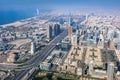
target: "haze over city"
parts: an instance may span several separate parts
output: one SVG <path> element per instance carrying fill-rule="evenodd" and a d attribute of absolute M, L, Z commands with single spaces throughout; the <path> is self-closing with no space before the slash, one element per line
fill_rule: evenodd
<path fill-rule="evenodd" d="M 120 0 L 0 0 L 0 80 L 120 80 L 120 10 Z"/>

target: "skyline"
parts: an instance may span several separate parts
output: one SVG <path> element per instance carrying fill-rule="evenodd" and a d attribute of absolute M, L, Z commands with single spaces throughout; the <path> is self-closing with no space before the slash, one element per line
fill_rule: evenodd
<path fill-rule="evenodd" d="M 74 10 L 85 9 L 89 9 L 87 10 L 91 9 L 95 10 L 98 9 L 113 10 L 119 10 L 120 8 L 120 0 L 108 0 L 110 1 L 106 0 L 98 0 L 100 1 L 96 0 L 75 0 L 77 1 L 71 0 L 43 0 L 45 1 L 41 0 L 23 0 L 25 1 L 14 0 L 6 1 L 8 0 L 4 0 L 0 1 L 0 10 L 4 11 L 8 10 L 6 11 L 13 10 L 23 10 L 32 9 L 30 10 L 38 8 L 41 10 L 62 10 L 60 9 L 65 10 Z"/>
<path fill-rule="evenodd" d="M 2 0 L 0 3 L 0 80 L 57 80 L 120 80 L 120 10 L 120 0 Z"/>
<path fill-rule="evenodd" d="M 57 13 L 72 12 L 70 13 L 77 11 L 78 14 L 78 10 L 81 14 L 81 12 L 86 14 L 93 13 L 100 15 L 112 15 L 119 16 L 120 10 L 119 12 L 120 8 L 120 0 L 98 0 L 100 1 L 96 0 L 23 0 L 25 1 L 17 0 L 9 0 L 11 1 L 5 0 L 0 0 L 0 25 L 9 23 L 20 20 L 31 17 L 36 16 L 36 9 L 40 10 L 39 11 L 39 13 L 55 11 L 59 12 Z"/>

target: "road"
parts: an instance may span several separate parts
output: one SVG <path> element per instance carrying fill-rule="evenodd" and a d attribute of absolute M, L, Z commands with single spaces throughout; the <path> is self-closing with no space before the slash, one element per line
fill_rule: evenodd
<path fill-rule="evenodd" d="M 24 75 L 28 73 L 30 69 L 28 68 L 31 68 L 39 66 L 41 62 L 43 62 L 48 56 L 55 47 L 55 45 L 59 42 L 65 37 L 67 36 L 67 30 L 64 31 L 53 40 L 41 51 L 40 50 L 40 54 L 36 55 L 30 60 L 25 64 L 26 65 L 21 67 L 25 69 L 26 70 L 23 70 L 15 75 L 11 80 L 20 80 L 20 78 L 24 77 Z"/>

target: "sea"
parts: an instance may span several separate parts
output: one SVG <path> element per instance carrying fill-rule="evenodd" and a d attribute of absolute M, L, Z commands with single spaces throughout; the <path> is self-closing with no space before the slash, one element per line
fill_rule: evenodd
<path fill-rule="evenodd" d="M 32 17 L 36 16 L 36 11 L 34 10 L 7 10 L 9 11 L 5 10 L 0 10 L 0 25 L 2 25 L 10 23 L 21 20 Z"/>

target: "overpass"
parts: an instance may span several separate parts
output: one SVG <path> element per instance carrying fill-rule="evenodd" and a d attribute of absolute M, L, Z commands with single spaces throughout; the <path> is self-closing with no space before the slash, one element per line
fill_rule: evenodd
<path fill-rule="evenodd" d="M 23 80 L 20 78 L 23 78 L 25 74 L 27 74 L 31 68 L 36 67 L 37 67 L 41 64 L 40 63 L 44 61 L 55 47 L 56 46 L 52 44 L 57 44 L 59 42 L 64 38 L 67 36 L 67 30 L 66 30 L 64 31 L 54 39 L 41 51 L 39 52 L 42 54 L 37 53 L 39 54 L 36 55 L 30 60 L 26 63 L 25 64 L 22 68 L 23 68 L 25 69 L 21 71 L 14 76 L 13 75 L 12 79 L 9 80 Z"/>

